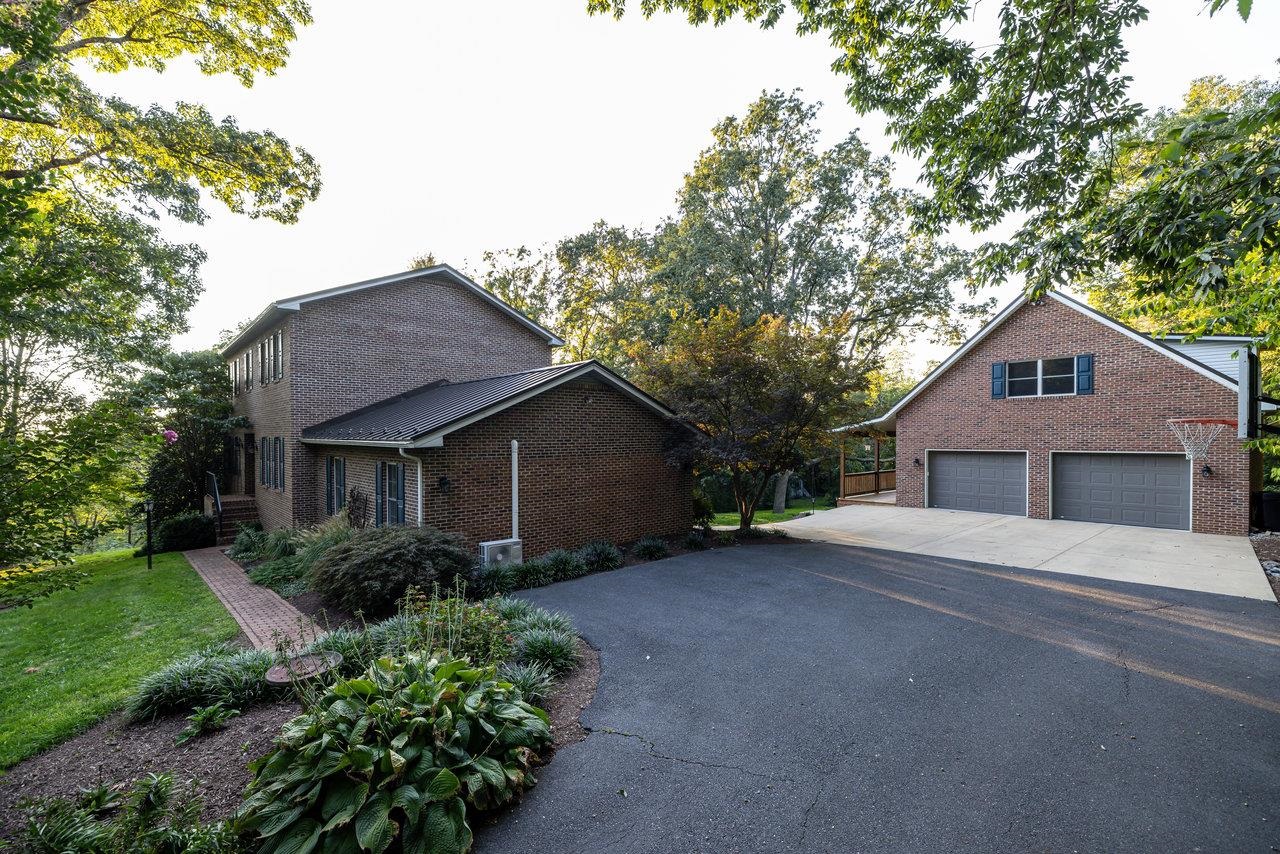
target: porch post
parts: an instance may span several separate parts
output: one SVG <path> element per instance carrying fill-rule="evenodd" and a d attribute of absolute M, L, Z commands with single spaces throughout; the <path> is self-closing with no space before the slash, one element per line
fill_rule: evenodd
<path fill-rule="evenodd" d="M 875 472 L 874 479 L 874 490 L 877 495 L 880 491 L 880 437 L 873 437 L 874 449 L 874 468 Z"/>
<path fill-rule="evenodd" d="M 839 466 L 837 488 L 837 499 L 845 497 L 844 490 L 845 456 L 845 435 L 842 431 L 839 435 Z"/>

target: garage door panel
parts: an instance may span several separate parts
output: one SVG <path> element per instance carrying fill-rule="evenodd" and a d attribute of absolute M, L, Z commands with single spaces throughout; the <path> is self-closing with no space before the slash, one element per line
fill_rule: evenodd
<path fill-rule="evenodd" d="M 1053 518 L 1187 530 L 1190 526 L 1190 469 L 1184 457 L 1175 455 L 1054 453 L 1052 470 Z M 1084 490 L 1078 486 L 1081 482 L 1089 484 Z"/>
<path fill-rule="evenodd" d="M 929 453 L 929 473 L 928 506 L 941 508 L 1020 515 L 1026 515 L 1026 478 L 1025 455 L 1020 453 L 992 452 L 938 452 Z"/>

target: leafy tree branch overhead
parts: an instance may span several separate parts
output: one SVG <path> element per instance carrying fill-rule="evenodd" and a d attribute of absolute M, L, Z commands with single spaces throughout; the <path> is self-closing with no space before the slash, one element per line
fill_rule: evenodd
<path fill-rule="evenodd" d="M 214 3 L 197 0 L 129 2 L 122 0 L 19 0 L 0 7 L 0 78 L 18 87 L 0 103 L 0 180 L 9 188 L 62 177 L 147 215 L 167 214 L 189 222 L 201 222 L 208 216 L 201 202 L 201 190 L 240 213 L 292 222 L 305 202 L 315 199 L 320 187 L 318 166 L 308 153 L 268 130 L 243 130 L 231 116 L 218 119 L 196 104 L 139 106 L 95 92 L 85 71 L 113 73 L 136 67 L 163 71 L 172 60 L 191 57 L 205 74 L 231 74 L 249 87 L 259 74 L 273 74 L 283 66 L 298 27 L 311 21 L 306 3 L 247 0 Z"/>
<path fill-rule="evenodd" d="M 1120 140 L 1136 128 L 1144 109 L 1129 96 L 1124 35 L 1148 16 L 1140 0 L 1003 0 L 998 5 L 971 0 L 790 0 L 641 0 L 639 9 L 646 17 L 661 12 L 683 13 L 692 25 L 720 24 L 738 16 L 768 29 L 790 20 L 800 34 L 825 34 L 836 53 L 832 70 L 850 79 L 845 93 L 857 111 L 884 113 L 897 150 L 923 159 L 922 177 L 931 194 L 918 205 L 918 225 L 934 232 L 961 222 L 980 232 L 1018 213 L 1026 217 L 1008 241 L 989 244 L 979 253 L 976 271 L 981 281 L 994 282 L 1020 272 L 1034 289 L 1064 283 L 1101 258 L 1085 254 L 1093 246 L 1072 234 L 1071 224 L 1088 218 L 1089 194 L 1083 192 L 1099 157 L 1114 157 Z M 590 13 L 622 16 L 627 0 L 587 0 Z M 1213 0 L 1205 6 L 1211 15 L 1227 5 L 1226 0 Z M 1064 270 L 1057 263 L 1072 254 L 1081 261 Z M 980 44 L 973 33 L 993 32 L 991 44 Z M 1234 4 L 1247 20 L 1251 2 Z"/>

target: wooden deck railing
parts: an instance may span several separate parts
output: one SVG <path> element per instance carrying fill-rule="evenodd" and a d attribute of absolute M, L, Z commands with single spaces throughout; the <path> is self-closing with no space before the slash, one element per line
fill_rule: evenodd
<path fill-rule="evenodd" d="M 896 470 L 886 470 L 844 474 L 841 497 L 883 492 L 896 489 Z"/>

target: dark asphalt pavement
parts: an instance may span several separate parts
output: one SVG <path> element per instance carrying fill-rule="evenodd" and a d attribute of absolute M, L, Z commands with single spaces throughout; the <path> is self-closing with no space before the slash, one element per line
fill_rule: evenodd
<path fill-rule="evenodd" d="M 889 552 L 807 543 L 740 547 L 678 557 L 526 592 L 537 603 L 569 613 L 601 655 L 602 675 L 594 701 L 582 716 L 590 737 L 559 752 L 523 803 L 477 837 L 481 852 L 978 851 L 984 852 L 1277 851 L 1280 839 L 1280 609 L 1269 603 Z"/>

